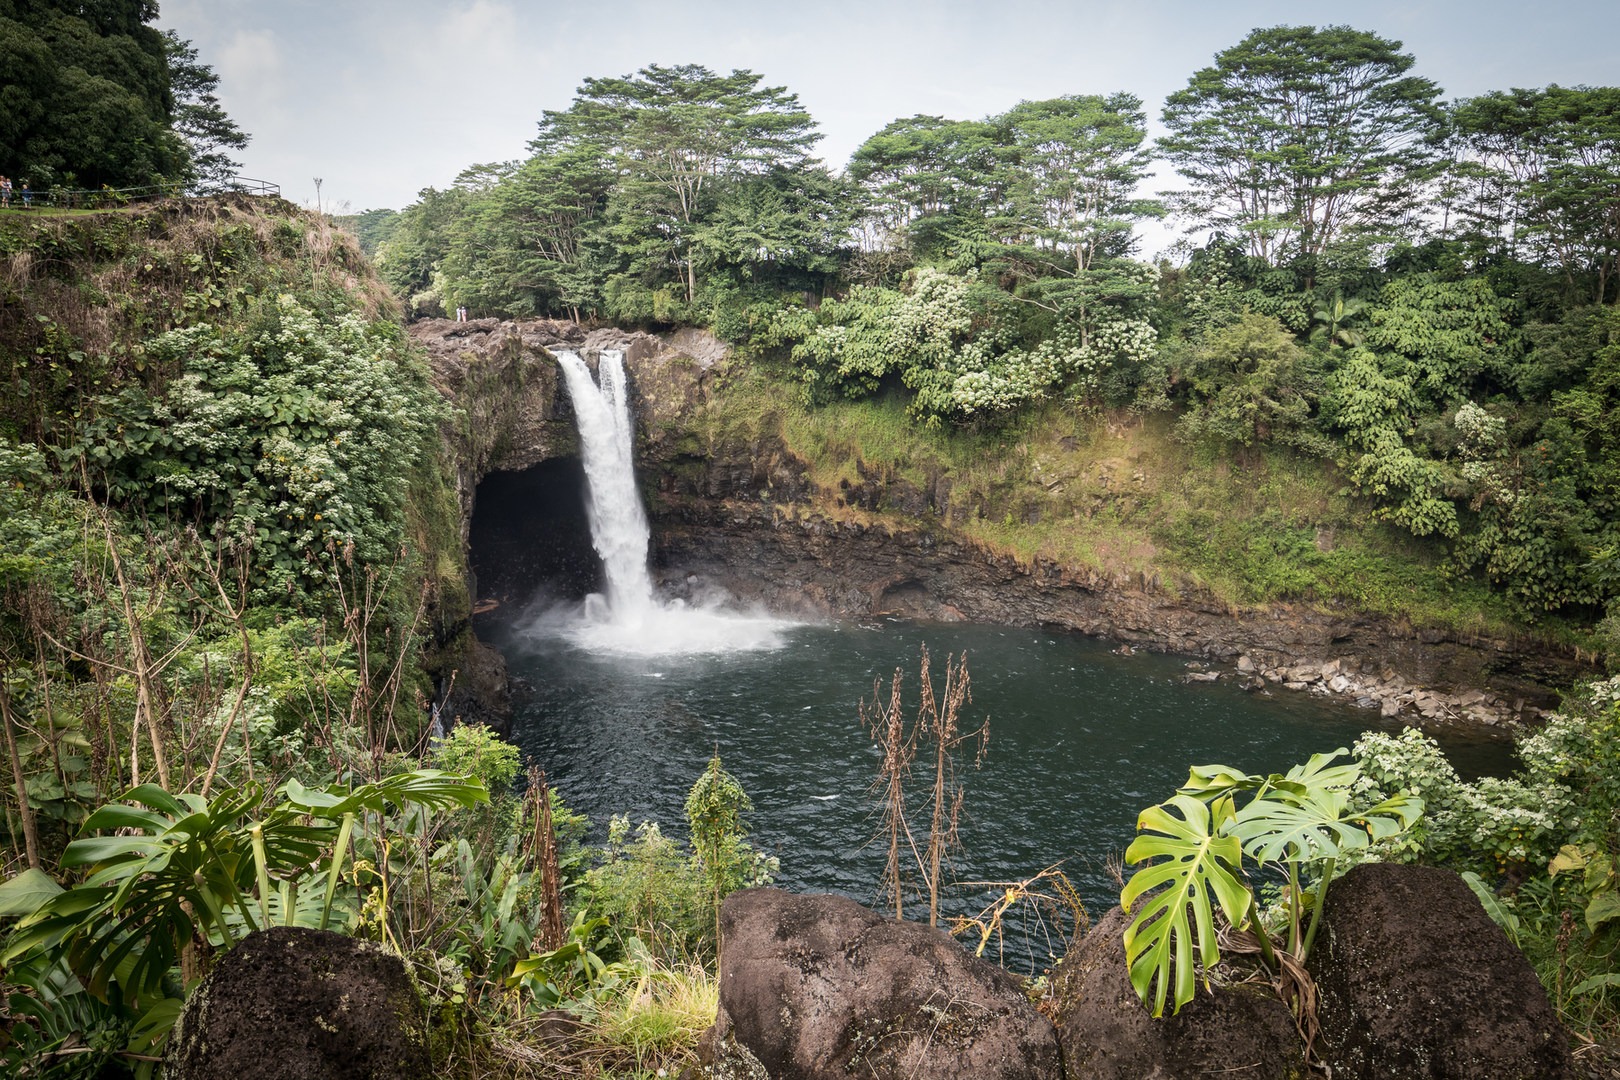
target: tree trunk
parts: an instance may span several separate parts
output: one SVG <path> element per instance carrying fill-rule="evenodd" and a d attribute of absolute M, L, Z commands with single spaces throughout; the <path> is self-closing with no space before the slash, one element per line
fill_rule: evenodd
<path fill-rule="evenodd" d="M 16 742 L 9 692 L 0 684 L 0 716 L 3 720 L 5 738 L 16 791 L 24 838 L 27 859 L 30 867 L 36 869 L 41 867 L 36 819 L 29 801 Z"/>

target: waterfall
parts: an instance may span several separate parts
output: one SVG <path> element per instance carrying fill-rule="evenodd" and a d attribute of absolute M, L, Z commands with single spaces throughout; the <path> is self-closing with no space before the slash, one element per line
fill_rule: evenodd
<path fill-rule="evenodd" d="M 575 352 L 560 349 L 556 353 L 576 416 L 587 487 L 587 514 L 593 545 L 603 564 L 605 592 L 588 596 L 577 611 L 550 609 L 539 616 L 529 630 L 542 635 L 558 635 L 595 653 L 663 656 L 777 648 L 781 643 L 781 631 L 789 624 L 766 616 L 731 611 L 718 604 L 699 606 L 657 598 L 647 563 L 651 532 L 634 478 L 634 426 L 621 350 L 604 350 L 599 356 L 597 377 Z"/>
<path fill-rule="evenodd" d="M 584 361 L 573 351 L 559 351 L 557 355 L 575 411 L 588 491 L 588 516 L 593 545 L 604 564 L 607 609 L 622 619 L 652 608 L 652 582 L 646 564 L 651 531 L 634 480 L 633 457 L 634 425 L 631 419 L 622 351 L 604 350 L 599 357 L 599 386 Z"/>

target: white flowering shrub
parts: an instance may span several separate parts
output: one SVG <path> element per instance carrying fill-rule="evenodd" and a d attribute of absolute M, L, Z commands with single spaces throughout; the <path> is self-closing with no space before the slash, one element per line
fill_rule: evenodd
<path fill-rule="evenodd" d="M 1426 807 L 1423 822 L 1401 846 L 1380 852 L 1385 858 L 1438 862 L 1491 877 L 1539 869 L 1566 843 L 1614 844 L 1620 795 L 1620 680 L 1620 676 L 1589 688 L 1541 728 L 1517 740 L 1522 770 L 1512 778 L 1486 777 L 1474 782 L 1461 781 L 1434 739 L 1411 727 L 1397 735 L 1366 733 L 1353 750 L 1364 766 L 1357 796 L 1370 805 L 1400 791 L 1422 796 Z"/>
<path fill-rule="evenodd" d="M 135 388 L 103 403 L 97 419 L 82 428 L 75 448 L 92 468 L 104 470 L 110 494 L 250 549 L 259 585 L 282 594 L 317 575 L 323 552 L 340 550 L 367 563 L 385 562 L 399 550 L 409 477 L 445 408 L 397 326 L 367 322 L 355 314 L 322 317 L 283 295 L 243 332 L 229 332 L 205 323 L 159 336 L 148 345 L 148 356 L 178 372 L 161 393 Z"/>

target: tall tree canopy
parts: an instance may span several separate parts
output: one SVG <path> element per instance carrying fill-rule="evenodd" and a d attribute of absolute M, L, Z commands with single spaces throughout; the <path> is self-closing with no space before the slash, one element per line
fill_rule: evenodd
<path fill-rule="evenodd" d="M 593 144 L 604 149 L 619 174 L 616 197 L 624 233 L 659 237 L 665 257 L 684 269 L 688 303 L 695 298 L 703 238 L 698 227 L 728 181 L 805 167 L 818 136 L 813 119 L 783 87 L 761 87 L 761 76 L 743 69 L 721 76 L 699 65 L 652 66 L 622 78 L 587 78 L 567 113 L 547 113 L 542 125 L 542 140 L 559 146 Z"/>
<path fill-rule="evenodd" d="M 139 186 L 182 179 L 207 187 L 236 168 L 225 152 L 245 146 L 247 138 L 225 114 L 214 94 L 219 80 L 186 41 L 151 27 L 159 8 L 152 0 L 0 0 L 0 172 L 41 189 L 55 184 L 85 188 Z"/>
<path fill-rule="evenodd" d="M 1130 248 L 1133 222 L 1155 212 L 1156 207 L 1135 197 L 1136 188 L 1147 177 L 1151 156 L 1144 147 L 1146 118 L 1139 97 L 1123 94 L 1070 96 L 1045 101 L 1025 102 L 993 121 L 1010 145 L 1007 196 L 1019 233 L 1039 246 L 1071 254 L 1080 270 L 1089 268 L 1099 254 L 1125 254 Z"/>
<path fill-rule="evenodd" d="M 1570 287 L 1586 286 L 1583 298 L 1600 303 L 1620 299 L 1620 87 L 1553 87 L 1496 92 L 1459 102 L 1454 113 L 1457 130 L 1483 181 L 1469 211 L 1484 231 L 1531 256 L 1560 266 Z"/>
<path fill-rule="evenodd" d="M 174 108 L 172 121 L 174 133 L 183 141 L 187 152 L 186 176 L 193 190 L 210 191 L 223 185 L 242 167 L 228 152 L 244 149 L 250 139 L 225 112 L 216 95 L 220 79 L 210 66 L 199 61 L 197 50 L 171 30 L 163 33 L 169 67 Z"/>
<path fill-rule="evenodd" d="M 1170 132 L 1158 145 L 1192 187 L 1177 197 L 1178 210 L 1200 227 L 1241 232 L 1251 253 L 1274 263 L 1298 255 L 1317 256 L 1349 231 L 1374 228 L 1399 214 L 1399 197 L 1437 157 L 1433 143 L 1440 130 L 1439 88 L 1427 79 L 1408 75 L 1414 58 L 1399 51 L 1400 43 L 1342 25 L 1322 28 L 1282 26 L 1256 30 L 1237 45 L 1218 54 L 1214 65 L 1194 73 L 1186 88 L 1169 96 L 1161 118 Z"/>
<path fill-rule="evenodd" d="M 880 248 L 907 245 L 925 258 L 944 251 L 952 234 L 979 227 L 996 196 L 987 188 L 996 171 L 998 143 L 995 127 L 983 121 L 954 121 L 935 116 L 920 115 L 895 120 L 862 144 L 853 154 L 847 174 L 867 191 L 870 207 L 868 218 L 871 244 Z"/>

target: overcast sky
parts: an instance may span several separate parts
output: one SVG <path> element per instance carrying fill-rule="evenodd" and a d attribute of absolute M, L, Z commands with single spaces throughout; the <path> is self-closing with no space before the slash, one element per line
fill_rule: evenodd
<path fill-rule="evenodd" d="M 253 142 L 241 155 L 245 174 L 276 182 L 294 202 L 314 204 L 316 176 L 327 208 L 403 208 L 426 186 L 444 187 L 468 164 L 521 158 L 543 109 L 566 109 L 583 78 L 621 76 L 651 64 L 699 64 L 721 72 L 744 67 L 797 94 L 825 135 L 818 154 L 835 168 L 889 120 L 921 113 L 970 120 L 1003 111 L 1020 101 L 1076 93 L 1132 92 L 1143 99 L 1154 124 L 1165 96 L 1256 26 L 1345 23 L 1404 43 L 1417 68 L 1455 98 L 1508 87 L 1620 83 L 1620 11 L 1612 0 L 1465 0 L 1341 3 L 1246 0 L 905 0 L 823 0 L 813 3 L 587 0 L 565 3 L 498 0 L 162 0 L 158 26 L 177 30 L 221 76 L 220 99 Z"/>

